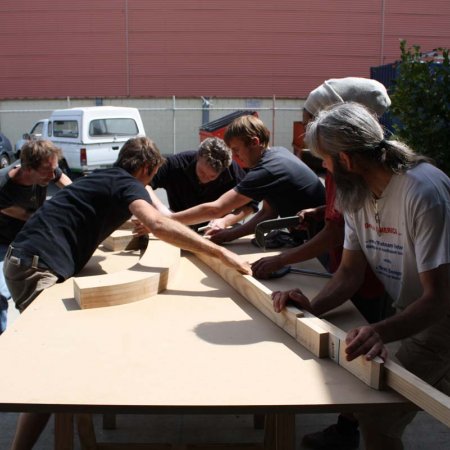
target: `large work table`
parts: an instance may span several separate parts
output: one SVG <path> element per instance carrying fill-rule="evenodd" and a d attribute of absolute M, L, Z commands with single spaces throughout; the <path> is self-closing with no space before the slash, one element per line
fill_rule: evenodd
<path fill-rule="evenodd" d="M 318 359 L 257 310 L 213 271 L 191 254 L 183 252 L 177 274 L 166 290 L 150 298 L 118 306 L 80 310 L 74 299 L 73 281 L 69 280 L 44 291 L 0 338 L 0 360 L 7 369 L 2 371 L 2 386 L 8 387 L 0 390 L 0 411 L 29 411 L 58 413 L 55 427 L 57 450 L 72 448 L 71 414 L 78 413 L 246 413 L 272 414 L 275 419 L 275 438 L 266 440 L 265 448 L 293 449 L 293 418 L 295 413 L 350 411 L 382 407 L 404 403 L 406 399 L 391 391 L 379 391 L 371 388 L 328 359 Z M 109 252 L 99 249 L 84 270 L 85 274 L 113 272 L 136 263 L 139 252 Z M 318 277 L 290 274 L 282 278 L 264 282 L 272 290 L 299 286 L 309 295 L 313 295 L 326 281 Z M 353 306 L 348 302 L 326 318 L 343 329 L 348 329 L 364 321 Z M 242 239 L 228 247 L 253 261 L 269 253 L 263 253 L 251 244 L 249 239 Z M 318 261 L 309 261 L 298 266 L 323 271 Z M 279 432 L 282 423 L 287 424 L 284 434 Z"/>

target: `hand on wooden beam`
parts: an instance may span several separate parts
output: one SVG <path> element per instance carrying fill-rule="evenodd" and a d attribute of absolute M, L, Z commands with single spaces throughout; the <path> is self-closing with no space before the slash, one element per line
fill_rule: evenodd
<path fill-rule="evenodd" d="M 361 355 L 365 355 L 366 360 L 370 361 L 371 360 L 378 356 L 384 360 L 386 360 L 388 353 L 380 336 L 371 325 L 365 325 L 349 331 L 346 337 L 346 360 L 351 361 Z"/>
<path fill-rule="evenodd" d="M 300 308 L 308 311 L 313 313 L 310 301 L 302 292 L 300 289 L 297 288 L 286 291 L 274 291 L 272 294 L 273 306 L 275 312 L 281 312 L 285 308 L 287 303 L 290 301 L 294 302 L 296 306 Z"/>

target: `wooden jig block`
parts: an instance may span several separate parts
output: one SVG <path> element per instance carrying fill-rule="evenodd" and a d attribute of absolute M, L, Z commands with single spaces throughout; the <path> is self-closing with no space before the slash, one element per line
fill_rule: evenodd
<path fill-rule="evenodd" d="M 120 229 L 115 231 L 103 241 L 102 245 L 107 249 L 111 251 L 134 250 L 141 249 L 142 246 L 141 241 L 137 236 L 133 235 L 132 229 L 122 230 Z"/>
<path fill-rule="evenodd" d="M 153 296 L 165 289 L 170 278 L 176 275 L 180 260 L 180 249 L 171 245 L 155 239 L 150 239 L 146 251 L 137 264 L 129 269 L 111 274 L 74 278 L 74 296 L 81 309 L 109 306 L 129 303 Z"/>
<path fill-rule="evenodd" d="M 329 332 L 324 330 L 320 325 L 322 320 L 314 317 L 304 317 L 302 318 L 298 318 L 296 322 L 296 340 L 317 357 L 324 358 L 329 356 L 328 341 L 329 343 Z"/>

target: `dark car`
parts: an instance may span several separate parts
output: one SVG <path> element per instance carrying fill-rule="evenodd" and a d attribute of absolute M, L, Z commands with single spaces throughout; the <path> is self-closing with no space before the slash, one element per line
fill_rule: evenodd
<path fill-rule="evenodd" d="M 8 165 L 13 162 L 17 159 L 14 151 L 10 141 L 3 133 L 0 133 L 0 168 L 6 167 Z"/>

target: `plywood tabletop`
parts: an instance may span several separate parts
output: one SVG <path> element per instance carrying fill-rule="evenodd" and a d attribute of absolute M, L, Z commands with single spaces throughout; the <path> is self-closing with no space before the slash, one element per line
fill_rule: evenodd
<path fill-rule="evenodd" d="M 0 359 L 7 370 L 2 373 L 2 384 L 9 387 L 0 391 L 0 410 L 28 410 L 73 411 L 77 409 L 100 411 L 115 407 L 115 411 L 146 412 L 188 410 L 267 409 L 288 408 L 295 410 L 335 410 L 404 402 L 398 394 L 373 390 L 329 360 L 319 360 L 255 309 L 223 280 L 192 255 L 183 255 L 178 275 L 163 293 L 131 304 L 80 311 L 73 297 L 72 279 L 57 285 L 43 293 L 0 338 Z M 134 265 L 138 257 L 136 252 L 118 255 L 98 252 L 88 272 L 117 270 Z M 350 319 L 351 309 L 335 314 L 345 322 L 359 320 L 357 315 Z M 316 289 L 315 283 L 324 281 L 314 277 L 301 277 L 311 290 Z M 294 274 L 292 279 L 275 280 L 285 286 L 299 281 L 299 276 Z"/>

